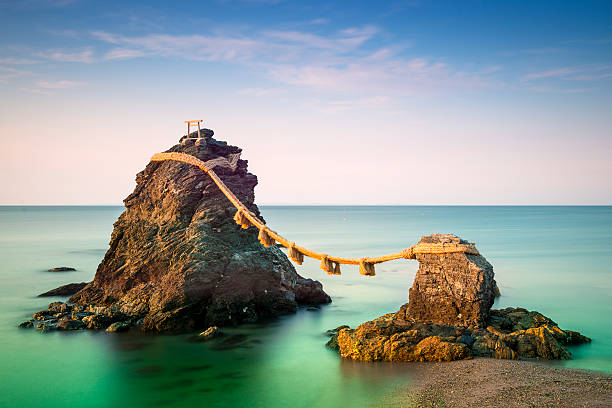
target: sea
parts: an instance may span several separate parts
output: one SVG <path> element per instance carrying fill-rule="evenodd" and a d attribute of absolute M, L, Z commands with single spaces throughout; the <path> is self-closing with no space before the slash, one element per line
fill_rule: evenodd
<path fill-rule="evenodd" d="M 163 335 L 82 331 L 45 333 L 16 326 L 52 301 L 65 301 L 66 297 L 40 298 L 36 295 L 66 283 L 91 281 L 107 248 L 114 222 L 124 209 L 120 207 L 19 207 L 0 207 L 0 406 L 6 407 L 361 407 L 396 406 L 396 398 L 419 378 L 409 363 L 365 363 L 343 360 L 326 346 L 327 330 L 346 324 L 352 327 L 395 310 L 408 301 L 408 292 L 419 264 L 414 260 L 402 260 L 376 265 L 376 277 L 360 276 L 356 267 L 344 266 L 342 276 L 329 276 L 319 269 L 318 261 L 308 260 L 296 268 L 302 276 L 319 280 L 334 302 L 319 308 L 301 308 L 297 313 L 264 323 L 227 328 L 225 337 L 206 343 L 191 342 L 193 334 Z M 395 252 L 415 244 L 421 236 L 433 233 L 453 233 L 473 243 L 493 266 L 501 294 L 493 308 L 521 307 L 542 312 L 564 328 L 578 331 L 592 338 L 593 343 L 572 347 L 573 360 L 548 364 L 612 373 L 612 207 L 501 206 L 261 206 L 261 211 L 270 227 L 300 245 L 333 255 L 351 257 L 374 256 Z M 72 272 L 46 272 L 50 267 L 65 266 L 77 268 Z"/>

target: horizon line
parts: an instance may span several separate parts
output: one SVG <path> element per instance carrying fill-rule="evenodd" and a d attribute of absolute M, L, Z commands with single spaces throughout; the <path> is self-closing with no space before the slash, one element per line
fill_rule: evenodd
<path fill-rule="evenodd" d="M 255 204 L 260 207 L 612 207 L 612 204 Z M 125 207 L 125 204 L 0 204 L 0 207 Z"/>

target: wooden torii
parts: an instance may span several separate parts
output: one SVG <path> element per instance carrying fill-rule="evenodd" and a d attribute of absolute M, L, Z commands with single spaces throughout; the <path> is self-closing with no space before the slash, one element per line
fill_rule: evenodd
<path fill-rule="evenodd" d="M 200 123 L 204 121 L 202 120 L 186 120 L 185 122 L 187 125 L 187 137 L 183 140 L 196 140 L 195 144 L 198 145 L 200 144 L 200 140 L 202 139 L 200 130 L 201 132 Z M 193 124 L 194 128 L 196 125 L 197 124 L 198 133 L 198 137 L 196 138 L 191 138 L 190 135 L 190 128 Z"/>

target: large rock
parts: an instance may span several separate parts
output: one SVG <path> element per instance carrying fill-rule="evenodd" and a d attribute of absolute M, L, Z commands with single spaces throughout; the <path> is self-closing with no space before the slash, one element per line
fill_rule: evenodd
<path fill-rule="evenodd" d="M 276 247 L 265 248 L 258 241 L 256 228 L 243 230 L 232 220 L 236 210 L 205 172 L 193 166 L 173 161 L 149 163 L 136 177 L 137 187 L 124 201 L 126 210 L 115 223 L 108 250 L 96 273 L 94 280 L 70 298 L 69 303 L 91 306 L 104 306 L 106 319 L 88 318 L 85 323 L 91 328 L 101 329 L 107 322 L 120 320 L 153 331 L 178 331 L 256 321 L 263 318 L 295 312 L 298 304 L 320 304 L 332 301 L 318 282 L 302 278 L 282 251 Z M 218 167 L 214 170 L 240 200 L 254 213 L 261 218 L 254 202 L 254 188 L 257 183 L 256 176 L 247 172 L 247 161 L 239 160 L 236 170 Z M 167 151 L 190 154 L 204 161 L 242 152 L 240 148 L 213 139 L 210 129 L 202 132 L 208 138 L 196 146 L 192 140 L 176 145 Z"/>
<path fill-rule="evenodd" d="M 419 268 L 409 293 L 409 303 L 402 308 L 398 313 L 403 314 L 400 318 L 411 318 L 419 321 L 444 325 L 456 325 L 468 327 L 482 327 L 487 319 L 489 311 L 494 302 L 497 288 L 491 264 L 481 255 L 465 253 L 417 253 L 416 258 L 419 263 Z M 468 242 L 450 234 L 434 234 L 429 236 L 422 237 L 420 243 L 431 244 L 468 244 Z"/>

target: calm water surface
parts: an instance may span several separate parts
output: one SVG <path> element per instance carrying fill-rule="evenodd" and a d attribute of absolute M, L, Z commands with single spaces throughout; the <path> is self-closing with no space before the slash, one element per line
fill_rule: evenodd
<path fill-rule="evenodd" d="M 399 261 L 378 265 L 376 278 L 359 277 L 356 268 L 344 267 L 342 276 L 329 276 L 318 269 L 318 262 L 307 260 L 298 273 L 321 281 L 334 302 L 316 311 L 303 310 L 265 325 L 242 326 L 228 331 L 237 344 L 187 342 L 188 335 L 109 334 L 92 332 L 48 333 L 18 329 L 17 325 L 50 302 L 66 298 L 36 298 L 37 294 L 66 283 L 90 281 L 106 250 L 113 223 L 123 210 L 119 207 L 0 207 L 0 406 L 9 407 L 43 406 L 48 407 L 154 407 L 319 407 L 391 405 L 397 388 L 412 383 L 414 374 L 404 364 L 367 364 L 340 360 L 337 355 L 324 347 L 326 330 L 342 324 L 354 325 L 399 308 L 406 300 L 418 264 L 414 261 Z M 593 338 L 593 344 L 572 348 L 574 360 L 556 364 L 612 372 L 612 207 L 262 207 L 262 213 L 271 227 L 304 246 L 332 254 L 348 256 L 372 256 L 393 252 L 416 243 L 421 235 L 437 232 L 451 232 L 476 243 L 480 251 L 493 265 L 502 294 L 494 307 L 520 306 L 538 310 L 558 322 L 561 327 L 577 330 Z M 44 270 L 54 266 L 74 266 L 77 272 L 49 273 Z"/>

